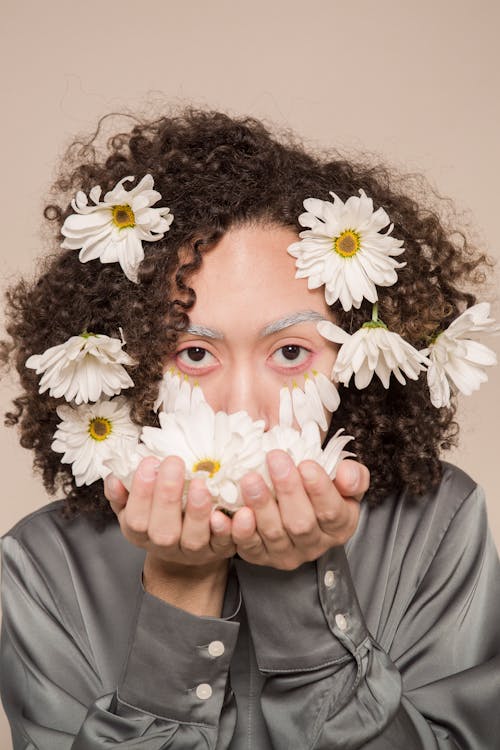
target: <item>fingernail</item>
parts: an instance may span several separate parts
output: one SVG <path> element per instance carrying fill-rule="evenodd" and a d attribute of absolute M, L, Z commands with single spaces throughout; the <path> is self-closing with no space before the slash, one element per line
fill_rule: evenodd
<path fill-rule="evenodd" d="M 206 494 L 203 488 L 193 487 L 189 495 L 191 503 L 196 507 L 201 507 L 205 504 L 206 500 Z"/>
<path fill-rule="evenodd" d="M 223 530 L 225 527 L 225 520 L 219 516 L 217 515 L 216 515 L 212 517 L 212 526 L 214 530 L 219 532 Z"/>
<path fill-rule="evenodd" d="M 146 460 L 140 464 L 139 469 L 139 474 L 142 479 L 148 482 L 154 480 L 158 472 L 159 463 L 151 460 Z"/>
<path fill-rule="evenodd" d="M 353 489 L 357 488 L 360 476 L 358 467 L 354 464 L 348 463 L 346 473 L 346 480 L 349 487 Z"/>
<path fill-rule="evenodd" d="M 253 523 L 253 519 L 251 514 L 249 513 L 243 512 L 241 513 L 240 514 L 240 522 L 241 526 L 245 529 L 249 529 L 252 527 Z"/>
<path fill-rule="evenodd" d="M 167 482 L 175 483 L 179 481 L 181 477 L 182 471 L 181 467 L 178 462 L 174 461 L 175 462 L 167 462 L 164 471 L 164 477 Z"/>
<path fill-rule="evenodd" d="M 272 476 L 277 479 L 284 479 L 289 474 L 291 466 L 291 459 L 286 455 L 282 453 L 270 453 L 268 456 L 268 461 Z"/>
<path fill-rule="evenodd" d="M 119 480 L 115 476 L 111 475 L 105 479 L 107 493 L 110 497 L 109 499 L 113 500 L 117 497 L 119 492 L 120 486 Z"/>
<path fill-rule="evenodd" d="M 241 485 L 245 496 L 252 500 L 258 499 L 262 494 L 262 484 L 258 478 L 249 478 L 247 479 L 243 479 Z"/>
<path fill-rule="evenodd" d="M 316 481 L 318 477 L 318 473 L 316 467 L 312 464 L 308 463 L 300 466 L 300 471 L 301 475 L 306 482 L 312 482 Z"/>

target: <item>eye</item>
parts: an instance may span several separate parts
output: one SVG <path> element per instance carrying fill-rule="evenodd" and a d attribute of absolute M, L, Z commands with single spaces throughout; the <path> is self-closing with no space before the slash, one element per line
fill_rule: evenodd
<path fill-rule="evenodd" d="M 283 368 L 290 368 L 299 367 L 307 362 L 311 354 L 309 350 L 302 346 L 294 344 L 289 344 L 281 347 L 273 353 L 272 358 L 276 364 Z"/>
<path fill-rule="evenodd" d="M 215 363 L 215 358 L 209 351 L 202 347 L 194 346 L 182 350 L 177 353 L 177 360 L 191 368 L 199 367 L 200 368 L 209 366 Z"/>

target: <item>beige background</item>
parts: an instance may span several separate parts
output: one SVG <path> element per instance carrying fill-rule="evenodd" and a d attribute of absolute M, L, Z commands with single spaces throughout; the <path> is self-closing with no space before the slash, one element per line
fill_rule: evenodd
<path fill-rule="evenodd" d="M 291 0 L 143 1 L 69 3 L 58 0 L 43 3 L 3 1 L 0 53 L 3 115 L 1 280 L 3 288 L 20 273 L 29 273 L 42 247 L 39 234 L 43 197 L 52 176 L 55 161 L 75 132 L 92 130 L 99 116 L 113 110 L 133 109 L 149 100 L 157 110 L 161 101 L 189 102 L 262 117 L 281 126 L 290 126 L 314 143 L 367 150 L 380 155 L 407 171 L 423 171 L 441 193 L 453 200 L 483 246 L 499 257 L 498 201 L 499 147 L 498 143 L 500 64 L 497 32 L 500 22 L 500 5 L 494 0 L 421 0 L 417 3 L 403 0 L 298 2 Z M 463 400 L 461 449 L 445 457 L 461 466 L 486 488 L 491 525 L 500 544 L 500 512 L 497 487 L 500 367 L 478 394 Z M 30 456 L 17 445 L 14 431 L 0 428 L 4 488 L 0 527 L 5 532 L 17 519 L 48 501 L 38 480 L 32 476 Z M 4 380 L 0 397 L 3 412 L 16 388 Z M 0 748 L 11 747 L 6 721 L 0 717 Z M 498 282 L 492 282 L 490 301 L 497 295 Z M 500 319 L 500 308 L 495 298 L 495 317 Z M 489 341 L 499 352 L 500 339 Z"/>

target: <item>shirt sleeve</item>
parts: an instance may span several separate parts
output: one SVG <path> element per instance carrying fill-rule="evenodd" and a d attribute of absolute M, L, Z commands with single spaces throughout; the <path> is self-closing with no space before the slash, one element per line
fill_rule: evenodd
<path fill-rule="evenodd" d="M 230 743 L 236 720 L 234 697 L 229 687 L 228 672 L 240 625 L 229 618 L 197 617 L 166 603 L 141 589 L 129 651 L 121 680 L 111 690 L 95 667 L 96 661 L 84 628 L 74 628 L 55 589 L 50 587 L 30 555 L 14 537 L 2 539 L 2 599 L 3 615 L 1 648 L 2 666 L 0 687 L 5 710 L 10 722 L 14 750 L 93 750 L 116 747 L 145 750 L 198 748 L 224 750 Z M 121 615 L 117 611 L 116 620 L 119 629 Z"/>
<path fill-rule="evenodd" d="M 499 622 L 500 584 L 498 557 L 488 529 L 483 495 L 477 487 L 463 502 L 446 527 L 438 529 L 440 540 L 429 564 L 425 564 L 398 617 L 388 650 L 384 650 L 369 633 L 356 596 L 344 548 L 334 548 L 314 563 L 307 563 L 291 572 L 249 565 L 242 560 L 235 561 L 259 669 L 268 675 L 260 702 L 274 747 L 298 747 L 319 750 L 364 748 L 368 750 L 491 750 L 493 737 L 500 737 Z M 422 564 L 428 550 L 421 550 Z M 410 589 L 406 580 L 399 586 Z M 398 576 L 400 571 L 393 569 L 391 575 Z"/>

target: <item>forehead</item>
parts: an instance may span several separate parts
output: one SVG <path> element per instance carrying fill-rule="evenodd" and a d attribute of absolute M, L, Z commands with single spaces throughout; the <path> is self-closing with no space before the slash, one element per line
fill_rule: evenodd
<path fill-rule="evenodd" d="M 289 228 L 272 226 L 244 226 L 227 232 L 215 246 L 204 254 L 202 266 L 192 278 L 190 284 L 196 292 L 196 304 L 190 312 L 191 324 L 208 325 L 221 329 L 221 324 L 228 327 L 234 322 L 260 330 L 273 321 L 305 310 L 317 312 L 323 317 L 329 317 L 330 311 L 325 301 L 323 289 L 309 290 L 305 279 L 295 279 L 295 259 L 287 253 L 288 246 L 298 238 L 298 234 Z"/>

